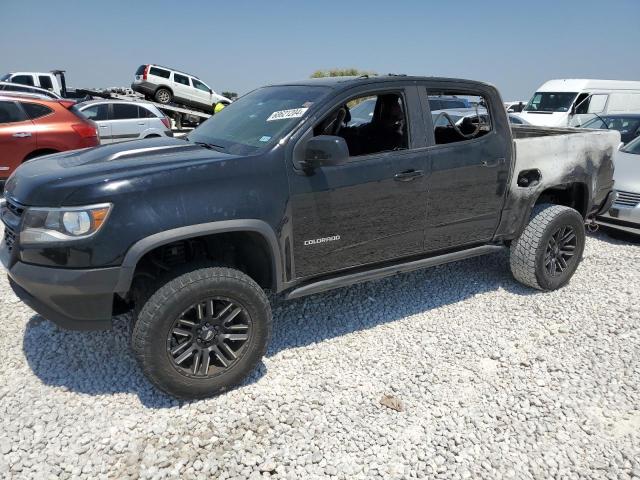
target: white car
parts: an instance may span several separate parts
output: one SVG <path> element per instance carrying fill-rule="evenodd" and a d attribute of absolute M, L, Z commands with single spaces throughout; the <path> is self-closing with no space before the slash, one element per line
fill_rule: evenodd
<path fill-rule="evenodd" d="M 85 117 L 95 122 L 98 126 L 99 135 L 101 144 L 114 143 L 128 140 L 166 136 L 173 136 L 170 119 L 163 114 L 158 108 L 147 102 L 103 100 L 97 100 L 79 103 L 75 106 Z"/>
<path fill-rule="evenodd" d="M 218 103 L 230 104 L 231 100 L 213 91 L 210 87 L 195 76 L 157 65 L 149 64 L 139 66 L 136 72 L 134 81 L 131 86 L 133 90 L 144 95 L 146 99 L 151 99 L 163 104 L 176 103 L 191 107 L 211 113 L 214 107 Z"/>

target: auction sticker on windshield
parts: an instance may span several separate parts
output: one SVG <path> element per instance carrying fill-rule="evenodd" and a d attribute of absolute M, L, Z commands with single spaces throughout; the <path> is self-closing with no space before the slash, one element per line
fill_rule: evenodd
<path fill-rule="evenodd" d="M 309 108 L 295 108 L 297 109 L 292 109 L 277 111 L 273 112 L 265 121 L 271 121 L 302 117 Z"/>

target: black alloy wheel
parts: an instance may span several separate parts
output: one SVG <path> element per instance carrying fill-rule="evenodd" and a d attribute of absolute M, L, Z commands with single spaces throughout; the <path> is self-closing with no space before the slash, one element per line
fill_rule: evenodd
<path fill-rule="evenodd" d="M 166 348 L 173 367 L 180 373 L 189 377 L 208 378 L 217 376 L 234 366 L 243 353 L 252 333 L 252 321 L 245 308 L 237 303 L 225 298 L 216 297 L 194 304 L 180 315 L 175 321 L 168 334 Z"/>
<path fill-rule="evenodd" d="M 565 225 L 556 230 L 549 240 L 546 248 L 544 264 L 548 274 L 554 277 L 562 274 L 572 261 L 576 252 L 577 242 L 577 237 L 575 232 L 571 226 Z"/>

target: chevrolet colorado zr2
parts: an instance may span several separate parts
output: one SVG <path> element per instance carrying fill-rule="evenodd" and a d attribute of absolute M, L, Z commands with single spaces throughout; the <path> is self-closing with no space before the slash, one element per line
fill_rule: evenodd
<path fill-rule="evenodd" d="M 585 223 L 608 209 L 614 199 L 612 158 L 620 141 L 619 132 L 533 127 L 511 127 L 498 90 L 484 83 L 457 79 L 393 76 L 319 79 L 262 87 L 247 94 L 183 138 L 156 138 L 50 155 L 25 163 L 7 180 L 1 214 L 4 230 L 0 257 L 15 293 L 38 313 L 65 329 L 108 329 L 113 315 L 133 311 L 132 347 L 141 368 L 154 385 L 177 398 L 200 398 L 218 394 L 241 382 L 264 356 L 272 330 L 272 317 L 265 289 L 290 299 L 370 280 L 509 248 L 512 275 L 529 288 L 556 290 L 568 282 L 579 265 L 585 244 Z M 458 122 L 443 109 L 430 108 L 431 100 L 458 97 L 479 112 Z M 352 121 L 350 109 L 365 101 L 374 103 L 372 115 Z"/>

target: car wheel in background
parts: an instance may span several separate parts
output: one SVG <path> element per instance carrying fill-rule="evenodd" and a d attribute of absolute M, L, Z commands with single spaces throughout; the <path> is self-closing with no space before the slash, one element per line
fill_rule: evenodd
<path fill-rule="evenodd" d="M 167 104 L 171 102 L 172 100 L 172 95 L 170 91 L 165 88 L 161 88 L 156 91 L 155 96 L 156 97 L 154 97 L 156 101 L 163 104 Z"/>

